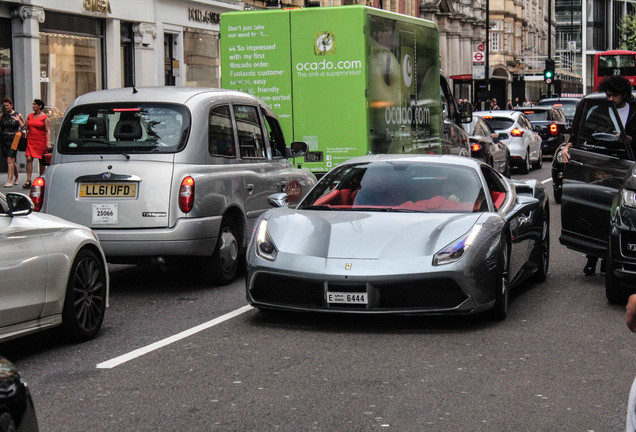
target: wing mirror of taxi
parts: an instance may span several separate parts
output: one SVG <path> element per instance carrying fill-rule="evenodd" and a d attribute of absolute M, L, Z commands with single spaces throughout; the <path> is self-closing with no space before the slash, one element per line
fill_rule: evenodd
<path fill-rule="evenodd" d="M 33 211 L 34 207 L 33 203 L 29 197 L 23 194 L 19 193 L 7 193 L 6 198 L 8 206 L 8 214 L 11 216 L 25 216 L 29 214 Z"/>
<path fill-rule="evenodd" d="M 268 204 L 273 207 L 288 207 L 288 195 L 285 193 L 277 193 L 275 194 L 269 195 L 267 199 Z"/>
<path fill-rule="evenodd" d="M 289 150 L 288 148 L 289 154 L 288 156 L 293 158 L 300 157 L 304 156 L 308 151 L 308 145 L 306 142 L 302 141 L 295 141 L 290 144 Z"/>
<path fill-rule="evenodd" d="M 540 133 L 542 131 L 542 127 L 540 126 L 535 126 L 534 129 L 535 132 Z"/>

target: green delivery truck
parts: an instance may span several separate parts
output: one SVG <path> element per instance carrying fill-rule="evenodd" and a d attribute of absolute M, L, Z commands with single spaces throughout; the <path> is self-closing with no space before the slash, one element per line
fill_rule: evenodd
<path fill-rule="evenodd" d="M 364 6 L 346 6 L 231 12 L 221 14 L 221 55 L 222 87 L 251 93 L 271 106 L 278 117 L 287 140 L 308 142 L 309 150 L 302 165 L 319 175 L 351 157 L 379 153 L 448 153 L 470 156 L 467 135 L 459 124 L 462 120 L 445 78 L 440 73 L 438 28 L 433 22 Z M 472 115 L 468 108 L 462 121 L 470 122 Z"/>

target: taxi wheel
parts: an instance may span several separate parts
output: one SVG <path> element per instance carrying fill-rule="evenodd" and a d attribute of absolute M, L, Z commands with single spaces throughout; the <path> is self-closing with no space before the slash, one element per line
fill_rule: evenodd
<path fill-rule="evenodd" d="M 498 261 L 496 282 L 495 285 L 495 303 L 490 312 L 491 317 L 496 320 L 505 320 L 507 317 L 509 305 L 509 250 L 508 245 L 504 238 L 502 238 L 500 248 L 501 249 Z"/>
<path fill-rule="evenodd" d="M 106 271 L 96 253 L 88 249 L 84 249 L 79 252 L 72 265 L 67 287 L 62 316 L 62 325 L 61 329 L 64 335 L 76 341 L 85 341 L 94 338 L 101 327 L 104 318 L 106 306 Z"/>
<path fill-rule="evenodd" d="M 237 236 L 234 232 L 231 224 L 228 220 L 224 219 L 221 225 L 220 233 L 212 257 L 208 260 L 204 260 L 202 267 L 202 273 L 206 282 L 216 285 L 225 285 L 231 283 L 236 275 L 238 266 L 240 245 Z"/>

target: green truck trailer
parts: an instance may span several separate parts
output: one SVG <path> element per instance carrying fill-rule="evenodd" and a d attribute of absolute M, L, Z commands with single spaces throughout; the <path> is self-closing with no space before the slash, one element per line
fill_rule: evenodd
<path fill-rule="evenodd" d="M 302 165 L 319 175 L 351 157 L 379 153 L 449 153 L 469 156 L 468 138 L 459 124 L 461 119 L 446 80 L 440 73 L 438 28 L 434 22 L 363 6 L 309 8 L 230 12 L 221 15 L 221 58 L 222 84 L 224 88 L 240 90 L 257 96 L 273 108 L 288 140 L 307 142 L 310 147 Z"/>

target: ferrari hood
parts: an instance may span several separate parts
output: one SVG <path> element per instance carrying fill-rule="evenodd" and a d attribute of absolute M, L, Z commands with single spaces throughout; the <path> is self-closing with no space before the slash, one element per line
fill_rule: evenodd
<path fill-rule="evenodd" d="M 469 231 L 483 213 L 456 214 L 331 211 L 277 209 L 264 216 L 268 219 L 267 230 L 278 251 L 285 253 L 330 258 L 363 259 L 381 259 L 432 255 L 442 248 Z"/>

